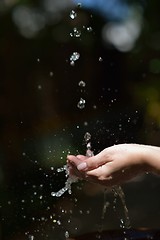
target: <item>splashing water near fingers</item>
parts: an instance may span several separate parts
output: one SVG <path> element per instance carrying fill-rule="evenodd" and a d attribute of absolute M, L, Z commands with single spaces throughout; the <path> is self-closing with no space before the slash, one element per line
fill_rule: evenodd
<path fill-rule="evenodd" d="M 69 170 L 67 165 L 65 165 L 62 167 L 57 169 L 57 172 L 60 172 L 65 171 L 66 174 L 65 175 L 67 179 L 65 183 L 65 186 L 58 191 L 56 192 L 51 192 L 51 196 L 54 197 L 61 197 L 64 193 L 68 191 L 69 194 L 73 193 L 72 192 L 71 187 L 72 183 L 74 183 L 78 181 L 78 178 L 74 176 L 70 176 L 69 174 Z"/>
<path fill-rule="evenodd" d="M 91 134 L 88 132 L 86 132 L 84 136 L 85 143 L 86 145 L 86 156 L 89 157 L 94 156 L 94 154 L 92 150 L 91 149 Z"/>
<path fill-rule="evenodd" d="M 69 174 L 69 170 L 67 165 L 65 165 L 62 167 L 57 169 L 58 174 L 59 173 L 65 171 L 65 175 L 67 179 L 63 188 L 62 187 L 59 191 L 55 192 L 51 192 L 51 196 L 54 197 L 61 197 L 64 193 L 68 191 L 69 194 L 73 193 L 72 192 L 71 188 L 72 184 L 78 182 L 78 178 L 74 176 L 70 176 Z M 84 136 L 84 140 L 86 145 L 86 156 L 90 157 L 94 155 L 92 150 L 91 149 L 91 134 L 88 132 L 86 132 Z"/>

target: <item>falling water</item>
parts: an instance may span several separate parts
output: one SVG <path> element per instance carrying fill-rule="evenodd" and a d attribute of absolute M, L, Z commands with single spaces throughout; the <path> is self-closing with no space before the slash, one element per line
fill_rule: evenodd
<path fill-rule="evenodd" d="M 94 156 L 94 154 L 92 150 L 91 149 L 91 134 L 88 132 L 86 132 L 84 136 L 85 143 L 86 145 L 86 156 L 90 157 L 93 156 Z"/>
<path fill-rule="evenodd" d="M 128 229 L 132 226 L 131 225 L 129 215 L 128 209 L 126 205 L 125 199 L 125 195 L 123 190 L 122 190 L 121 186 L 116 186 L 112 188 L 112 190 L 114 194 L 115 198 L 115 203 L 116 201 L 117 195 L 120 198 L 122 206 L 123 206 L 124 214 L 124 219 L 125 217 L 124 221 L 121 217 L 120 219 L 121 223 L 121 228 Z"/>
<path fill-rule="evenodd" d="M 121 225 L 119 226 L 123 228 L 123 229 L 127 229 L 130 228 L 130 221 L 127 206 L 126 208 L 125 197 L 124 192 L 120 186 L 117 186 L 112 189 L 113 195 L 114 193 L 115 202 L 113 203 L 116 203 L 117 199 L 118 196 L 120 200 L 123 208 L 124 214 L 124 219 L 120 218 Z M 69 173 L 67 165 L 65 165 L 61 168 L 58 168 L 57 171 L 58 173 L 64 171 L 66 175 L 66 181 L 63 188 L 56 192 L 51 192 L 51 196 L 56 197 L 61 197 L 66 191 L 70 194 L 72 193 L 71 189 L 72 183 L 74 183 L 78 181 L 78 177 L 70 176 Z M 103 196 L 103 205 L 101 217 L 101 222 L 99 228 L 99 233 L 103 232 L 103 228 L 106 212 L 110 204 L 107 200 L 107 192 L 105 189 Z M 91 134 L 87 131 L 84 136 L 84 140 L 86 147 L 86 156 L 89 157 L 95 156 L 92 150 L 91 141 Z M 78 61 L 80 57 L 80 53 L 79 53 L 75 51 L 70 56 L 69 61 L 70 59 L 70 64 L 71 66 L 75 66 L 75 62 L 77 62 Z M 74 27 L 72 33 L 71 31 L 70 36 L 76 38 L 80 38 L 81 36 L 81 31 L 76 27 Z M 79 102 L 78 100 L 77 107 L 80 109 L 84 109 L 86 104 L 86 100 L 84 98 L 80 97 Z M 70 13 L 70 17 L 73 21 L 77 16 L 77 14 L 73 9 Z M 83 88 L 87 85 L 86 84 L 85 82 L 81 80 L 78 85 L 79 85 L 79 87 Z M 85 28 L 88 32 L 92 32 L 94 30 L 90 27 Z M 65 233 L 65 237 L 68 238 L 69 234 L 67 230 Z M 99 57 L 99 62 L 103 61 L 102 57 Z M 117 212 L 116 205 L 115 207 L 115 211 Z M 124 232 L 124 237 L 125 235 L 125 230 Z"/>
<path fill-rule="evenodd" d="M 101 216 L 99 227 L 99 233 L 101 233 L 104 229 L 103 228 L 104 224 L 105 216 L 107 209 L 110 205 L 110 204 L 107 200 L 107 192 L 105 188 L 103 196 L 103 204 Z M 98 236 L 100 236 L 99 234 Z"/>

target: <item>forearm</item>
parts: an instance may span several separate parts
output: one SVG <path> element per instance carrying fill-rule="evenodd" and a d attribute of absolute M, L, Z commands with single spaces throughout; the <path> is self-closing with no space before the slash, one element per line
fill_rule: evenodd
<path fill-rule="evenodd" d="M 144 161 L 147 167 L 149 172 L 154 172 L 152 173 L 160 174 L 160 147 L 152 146 L 148 145 L 144 145 L 144 150 L 143 155 Z"/>

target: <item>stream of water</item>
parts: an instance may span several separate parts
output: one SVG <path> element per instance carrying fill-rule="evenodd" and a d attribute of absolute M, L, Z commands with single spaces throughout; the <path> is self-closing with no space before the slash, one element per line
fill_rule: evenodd
<path fill-rule="evenodd" d="M 131 227 L 128 211 L 125 200 L 125 195 L 121 187 L 122 186 L 116 186 L 112 188 L 112 192 L 114 197 L 114 210 L 117 214 L 120 221 L 120 228 L 127 229 Z M 63 188 L 56 192 L 51 192 L 51 196 L 56 197 L 61 197 L 66 191 L 70 194 L 72 193 L 72 189 L 71 188 L 72 184 L 78 181 L 78 177 L 70 176 L 69 174 L 68 167 L 69 166 L 65 165 L 62 167 L 57 169 L 57 172 L 61 172 L 64 171 L 66 176 L 66 181 Z M 101 218 L 101 223 L 99 227 L 99 232 L 102 232 L 103 230 L 104 223 L 107 210 L 110 204 L 107 200 L 107 191 L 104 191 L 103 198 L 103 204 Z M 91 157 L 95 155 L 94 154 L 92 150 L 91 141 L 91 135 L 88 131 L 84 135 L 84 140 L 86 147 L 86 153 L 85 153 L 87 157 Z M 70 64 L 73 68 L 75 66 L 75 62 L 77 62 L 78 61 L 80 57 L 80 53 L 76 52 L 73 52 L 70 56 Z M 71 37 L 79 38 L 81 35 L 81 31 L 76 28 L 78 27 L 74 27 L 72 32 L 70 34 Z M 77 102 L 77 107 L 81 110 L 85 108 L 86 101 L 84 98 L 80 97 L 80 99 L 78 103 Z M 117 209 L 117 199 L 118 197 L 120 201 L 123 209 L 124 215 L 125 216 L 121 217 Z M 70 17 L 73 21 L 77 16 L 77 14 L 73 9 L 70 14 Z M 85 82 L 81 80 L 78 85 L 82 88 L 80 89 L 85 88 L 86 84 Z M 102 61 L 101 57 L 98 61 Z M 124 237 L 125 235 L 125 230 L 124 231 Z M 123 238 L 125 239 L 127 240 L 127 238 Z"/>

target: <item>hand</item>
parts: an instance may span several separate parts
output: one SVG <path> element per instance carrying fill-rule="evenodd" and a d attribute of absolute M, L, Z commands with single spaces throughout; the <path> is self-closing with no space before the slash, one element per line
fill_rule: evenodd
<path fill-rule="evenodd" d="M 111 186 L 118 185 L 131 179 L 139 174 L 150 170 L 150 166 L 147 162 L 147 154 L 150 152 L 155 151 L 154 147 L 146 146 L 148 145 L 128 144 L 120 144 L 109 147 L 105 149 L 95 156 L 89 157 L 83 155 L 79 155 L 75 156 L 71 155 L 67 156 L 68 163 L 70 168 L 70 174 L 79 177 L 77 178 L 85 179 L 89 181 L 101 184 L 109 187 Z M 159 152 L 160 155 L 160 149 Z"/>

